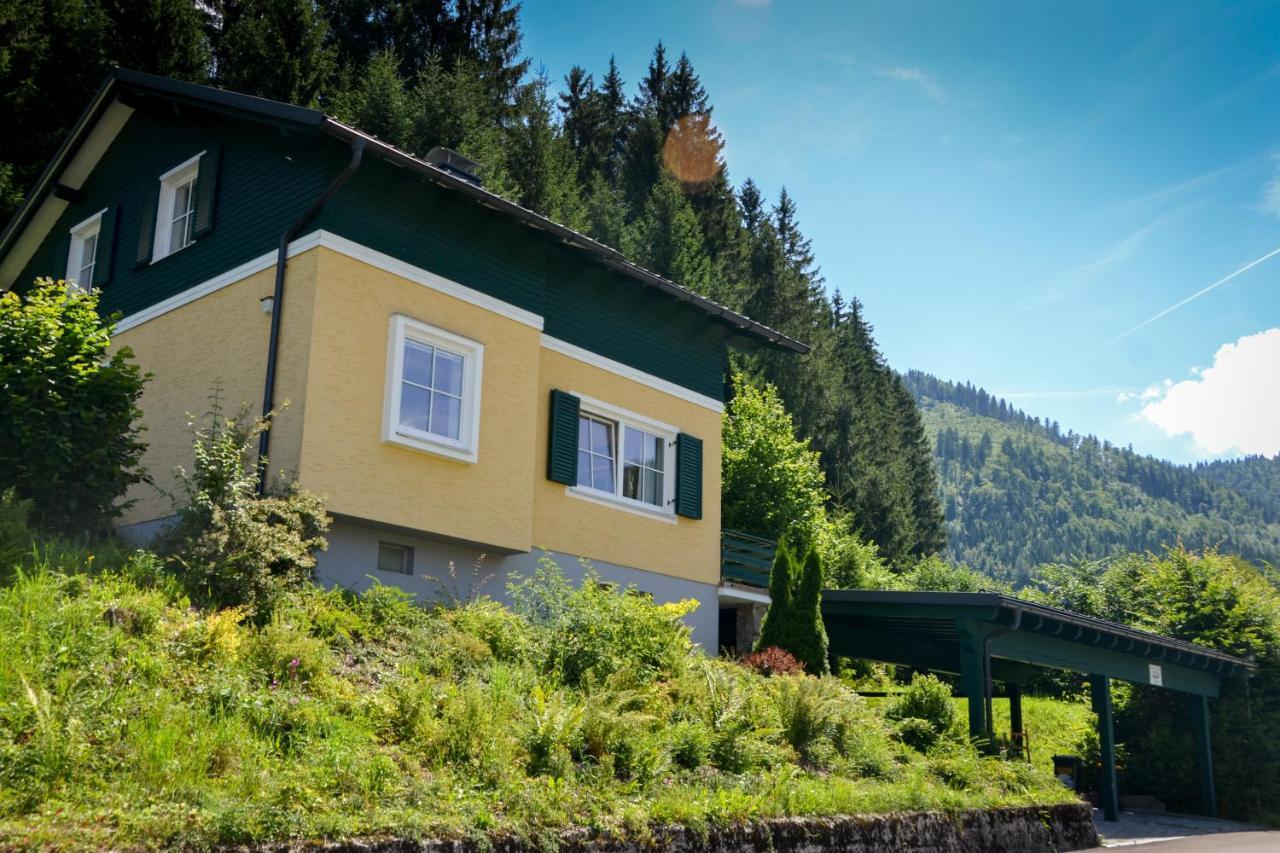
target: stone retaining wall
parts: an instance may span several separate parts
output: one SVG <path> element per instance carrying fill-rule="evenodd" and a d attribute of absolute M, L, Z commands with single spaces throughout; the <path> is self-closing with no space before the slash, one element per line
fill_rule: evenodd
<path fill-rule="evenodd" d="M 882 851 L 911 851 L 915 853 L 1046 853 L 1087 849 L 1099 845 L 1088 804 L 1075 803 L 1055 806 L 975 810 L 954 815 L 931 812 L 824 818 L 796 818 L 774 819 L 704 832 L 678 827 L 659 828 L 645 841 L 602 838 L 582 829 L 545 837 L 541 846 L 511 839 L 434 841 L 378 840 L 315 844 L 268 845 L 256 849 L 265 853 L 414 853 L 525 853 L 554 846 L 575 853 L 644 853 L 651 850 L 680 853 L 878 853 Z"/>

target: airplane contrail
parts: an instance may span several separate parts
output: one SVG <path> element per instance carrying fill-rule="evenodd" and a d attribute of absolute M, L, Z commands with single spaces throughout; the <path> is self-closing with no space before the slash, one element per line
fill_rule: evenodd
<path fill-rule="evenodd" d="M 1280 246 L 1270 252 L 1254 260 L 1237 270 L 1178 302 L 1094 349 L 1093 354 L 1127 337 L 1237 277 L 1280 253 Z"/>

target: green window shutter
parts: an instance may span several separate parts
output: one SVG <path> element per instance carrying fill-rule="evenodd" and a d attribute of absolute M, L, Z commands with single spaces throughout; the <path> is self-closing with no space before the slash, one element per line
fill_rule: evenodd
<path fill-rule="evenodd" d="M 549 480 L 570 485 L 577 484 L 577 460 L 578 424 L 580 401 L 576 396 L 560 390 L 551 390 L 550 419 L 547 476 Z"/>
<path fill-rule="evenodd" d="M 676 439 L 676 514 L 693 519 L 702 519 L 702 475 L 703 443 L 701 439 L 681 432 Z"/>
<path fill-rule="evenodd" d="M 143 267 L 150 263 L 152 255 L 154 234 L 156 226 L 157 211 L 159 200 L 160 183 L 155 179 L 147 191 L 142 195 L 135 267 Z"/>
<path fill-rule="evenodd" d="M 60 237 L 53 245 L 54 254 L 48 267 L 50 275 L 56 280 L 65 280 L 68 274 L 68 263 L 70 250 L 71 238 L 69 232 Z"/>
<path fill-rule="evenodd" d="M 93 279 L 91 283 L 92 287 L 103 288 L 108 284 L 111 278 L 118 219 L 118 205 L 113 205 L 105 211 L 100 222 Z"/>
<path fill-rule="evenodd" d="M 195 187 L 196 197 L 194 216 L 193 237 L 198 238 L 205 236 L 212 231 L 214 226 L 219 177 L 222 155 L 221 146 L 216 146 L 201 158 Z"/>

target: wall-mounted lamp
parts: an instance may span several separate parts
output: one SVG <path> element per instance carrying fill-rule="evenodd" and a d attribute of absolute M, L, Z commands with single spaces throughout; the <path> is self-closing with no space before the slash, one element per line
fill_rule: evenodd
<path fill-rule="evenodd" d="M 261 298 L 260 300 L 260 304 L 262 312 L 267 315 L 271 315 L 274 309 L 274 297 L 269 295 Z"/>

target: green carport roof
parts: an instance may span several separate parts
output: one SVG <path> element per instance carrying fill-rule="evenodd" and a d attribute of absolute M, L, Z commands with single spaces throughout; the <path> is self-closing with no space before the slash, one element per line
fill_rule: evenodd
<path fill-rule="evenodd" d="M 1021 682 L 1029 672 L 1028 666 L 1046 666 L 1147 684 L 1158 678 L 1163 688 L 1216 697 L 1221 677 L 1247 672 L 1254 665 L 1249 661 L 1205 647 L 1104 620 L 995 593 L 909 592 L 854 590 L 826 590 L 821 608 L 833 654 L 908 665 L 959 674 L 966 644 L 983 643 L 991 661 L 991 677 L 998 681 Z"/>

